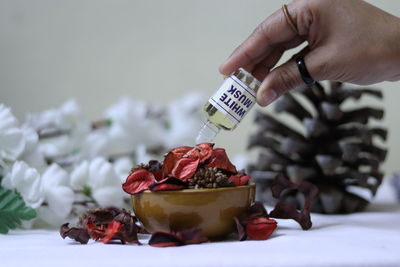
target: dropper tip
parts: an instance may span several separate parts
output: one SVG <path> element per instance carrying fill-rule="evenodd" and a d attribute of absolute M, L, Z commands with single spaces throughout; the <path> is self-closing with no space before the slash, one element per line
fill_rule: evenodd
<path fill-rule="evenodd" d="M 219 132 L 219 128 L 209 121 L 207 121 L 202 127 L 199 132 L 196 138 L 196 144 L 205 143 L 211 143 Z"/>

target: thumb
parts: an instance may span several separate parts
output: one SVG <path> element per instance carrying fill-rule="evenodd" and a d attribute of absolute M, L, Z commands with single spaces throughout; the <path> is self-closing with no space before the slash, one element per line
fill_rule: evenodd
<path fill-rule="evenodd" d="M 285 63 L 271 71 L 265 78 L 262 83 L 257 93 L 257 100 L 258 104 L 262 106 L 266 106 L 275 101 L 278 97 L 282 95 L 288 91 L 297 87 L 305 84 L 302 78 L 295 60 L 296 56 L 291 59 Z M 322 71 L 318 66 L 318 58 L 321 59 L 321 57 L 314 56 L 313 53 L 309 53 L 304 56 L 304 61 L 307 68 L 312 78 L 316 79 L 321 77 L 320 73 Z"/>

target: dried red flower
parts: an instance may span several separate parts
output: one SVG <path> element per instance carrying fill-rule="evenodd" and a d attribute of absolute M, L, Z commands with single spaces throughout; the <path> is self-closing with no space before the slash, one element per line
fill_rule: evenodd
<path fill-rule="evenodd" d="M 201 159 L 200 158 L 200 149 L 196 147 L 193 147 L 193 148 L 183 155 L 182 158 Z"/>
<path fill-rule="evenodd" d="M 225 150 L 221 148 L 213 149 L 214 144 L 210 143 L 202 143 L 194 147 L 184 146 L 173 149 L 166 154 L 162 164 L 157 161 L 151 161 L 147 164 L 142 164 L 135 167 L 123 185 L 124 191 L 130 194 L 134 194 L 139 193 L 147 189 L 154 191 L 177 190 L 184 189 L 188 187 L 187 183 L 189 179 L 193 178 L 198 171 L 200 167 L 205 168 L 216 168 L 225 175 L 229 176 L 230 186 L 239 186 L 248 184 L 250 177 L 244 173 L 238 173 L 235 166 L 229 160 Z M 180 182 L 171 178 L 179 179 Z"/>
<path fill-rule="evenodd" d="M 274 220 L 263 217 L 256 217 L 249 220 L 248 220 L 245 227 L 246 229 L 246 233 L 249 238 L 253 240 L 266 240 L 273 232 L 276 228 L 278 223 Z"/>
<path fill-rule="evenodd" d="M 172 177 L 168 177 L 155 183 L 150 186 L 149 189 L 154 192 L 160 191 L 179 190 L 183 189 L 187 187 L 187 183 L 186 183 L 179 179 Z"/>
<path fill-rule="evenodd" d="M 184 146 L 182 147 L 180 147 L 172 149 L 171 151 L 166 154 L 164 159 L 162 171 L 164 177 L 168 176 L 172 171 L 175 166 L 177 161 L 183 157 L 188 151 L 192 149 L 192 147 Z"/>
<path fill-rule="evenodd" d="M 203 144 L 198 144 L 197 146 L 200 150 L 200 163 L 203 163 L 210 159 L 213 153 L 213 148 L 214 144 L 212 143 L 201 143 Z"/>
<path fill-rule="evenodd" d="M 229 177 L 228 180 L 230 182 L 235 186 L 240 186 L 247 185 L 251 177 L 248 175 L 237 174 Z"/>
<path fill-rule="evenodd" d="M 85 226 L 89 234 L 90 238 L 96 241 L 98 241 L 105 237 L 106 225 L 102 224 L 96 224 L 89 218 L 87 221 Z"/>
<path fill-rule="evenodd" d="M 273 232 L 277 226 L 277 222 L 274 220 L 268 218 L 268 214 L 264 206 L 261 202 L 255 202 L 251 207 L 246 210 L 242 215 L 235 219 L 236 226 L 238 235 L 238 239 L 241 241 L 246 240 L 247 237 L 253 240 L 264 240 L 268 238 Z"/>
<path fill-rule="evenodd" d="M 123 190 L 128 193 L 131 194 L 136 194 L 148 189 L 150 185 L 151 185 L 156 181 L 154 175 L 154 174 L 147 170 L 143 169 L 138 169 L 140 170 L 133 171 L 128 177 L 126 181 L 122 186 Z"/>
<path fill-rule="evenodd" d="M 107 243 L 111 240 L 120 240 L 122 244 L 125 244 L 126 242 L 140 244 L 138 240 L 137 235 L 140 229 L 136 224 L 136 218 L 126 211 L 112 207 L 97 209 L 87 211 L 80 219 L 78 224 L 80 227 L 69 228 L 68 223 L 64 224 L 60 227 L 60 234 L 63 238 L 68 237 L 77 241 L 83 244 L 86 244 L 90 238 Z"/>
<path fill-rule="evenodd" d="M 193 158 L 187 157 L 189 158 L 183 158 L 178 161 L 171 173 L 172 176 L 177 178 L 185 182 L 189 179 L 193 177 L 196 172 L 200 162 L 200 158 Z"/>
<path fill-rule="evenodd" d="M 60 234 L 63 239 L 64 239 L 67 237 L 68 237 L 82 244 L 87 244 L 90 237 L 88 232 L 87 229 L 72 227 L 73 228 L 69 228 L 69 223 L 64 223 L 66 224 L 61 225 L 60 230 Z"/>
<path fill-rule="evenodd" d="M 122 227 L 123 227 L 121 223 L 117 221 L 112 221 L 107 227 L 105 231 L 104 238 L 103 236 L 102 242 L 104 243 L 108 243 L 115 235 L 121 231 Z"/>
<path fill-rule="evenodd" d="M 236 167 L 230 162 L 225 150 L 226 149 L 219 148 L 215 148 L 217 149 L 214 149 L 210 158 L 210 162 L 205 166 L 208 167 L 217 167 L 217 168 L 225 170 L 233 174 L 237 173 Z"/>

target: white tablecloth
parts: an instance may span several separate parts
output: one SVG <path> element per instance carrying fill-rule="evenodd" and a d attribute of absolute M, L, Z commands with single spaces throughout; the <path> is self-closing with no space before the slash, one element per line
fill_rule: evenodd
<path fill-rule="evenodd" d="M 270 239 L 265 241 L 228 241 L 179 247 L 163 248 L 155 248 L 148 246 L 105 244 L 92 242 L 87 245 L 80 245 L 68 239 L 63 240 L 57 231 L 47 230 L 15 230 L 6 235 L 0 235 L 0 266 L 8 267 L 17 266 L 39 266 L 44 267 L 69 266 L 73 267 L 82 266 L 159 266 L 163 267 L 172 266 L 303 266 L 311 267 L 316 266 L 320 267 L 327 266 L 400 266 L 400 205 L 396 202 L 392 191 L 387 185 L 383 185 L 378 192 L 378 196 L 365 212 L 348 215 L 326 215 L 312 214 L 313 228 L 303 232 L 297 224 L 289 220 L 278 220 L 278 228 Z"/>

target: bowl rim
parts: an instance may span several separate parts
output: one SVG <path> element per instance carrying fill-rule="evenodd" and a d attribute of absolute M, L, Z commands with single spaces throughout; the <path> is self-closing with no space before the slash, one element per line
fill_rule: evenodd
<path fill-rule="evenodd" d="M 148 195 L 149 194 L 200 194 L 217 192 L 230 191 L 242 189 L 255 188 L 256 184 L 252 183 L 252 184 L 241 186 L 224 187 L 218 188 L 211 188 L 191 189 L 171 190 L 165 191 L 161 191 L 153 192 L 150 190 L 146 190 L 140 193 L 135 194 L 131 194 L 131 196 L 134 196 L 144 194 Z"/>

